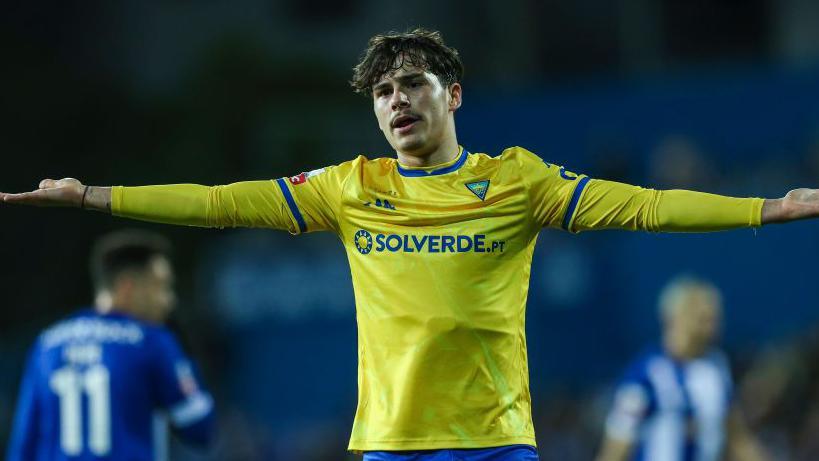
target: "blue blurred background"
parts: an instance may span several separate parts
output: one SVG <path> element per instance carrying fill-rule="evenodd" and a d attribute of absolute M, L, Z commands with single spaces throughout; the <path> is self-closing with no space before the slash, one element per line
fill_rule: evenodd
<path fill-rule="evenodd" d="M 352 69 L 371 34 L 417 26 L 438 29 L 465 61 L 464 104 L 456 117 L 460 143 L 473 152 L 496 153 L 517 144 L 569 169 L 596 177 L 660 188 L 687 188 L 738 196 L 780 197 L 792 187 L 819 185 L 819 3 L 810 0 L 430 1 L 387 3 L 375 0 L 105 1 L 34 1 L 5 3 L 0 20 L 2 76 L 0 191 L 29 190 L 43 177 L 76 177 L 91 184 L 221 183 L 286 176 L 354 158 L 393 155 L 377 128 L 368 99 L 354 95 L 347 85 Z M 176 314 L 184 336 L 217 396 L 221 435 L 214 452 L 202 455 L 177 446 L 176 460 L 357 460 L 344 452 L 356 402 L 356 335 L 352 289 L 344 252 L 334 235 L 291 236 L 271 231 L 186 229 L 134 223 L 85 212 L 1 207 L 0 293 L 0 449 L 4 450 L 25 351 L 43 327 L 92 300 L 86 264 L 90 243 L 102 233 L 127 226 L 147 227 L 167 234 L 175 243 L 181 305 Z M 722 343 L 732 358 L 741 398 L 754 428 L 781 459 L 798 459 L 812 442 L 803 440 L 819 386 L 815 325 L 819 324 L 816 260 L 819 255 L 818 223 L 701 235 L 658 235 L 607 232 L 572 235 L 545 230 L 535 252 L 527 321 L 532 391 L 541 457 L 545 460 L 590 459 L 599 440 L 611 385 L 633 354 L 658 340 L 656 294 L 667 280 L 680 273 L 694 273 L 713 281 L 725 291 L 726 311 Z M 777 369 L 791 393 L 760 410 L 770 365 L 789 363 Z"/>

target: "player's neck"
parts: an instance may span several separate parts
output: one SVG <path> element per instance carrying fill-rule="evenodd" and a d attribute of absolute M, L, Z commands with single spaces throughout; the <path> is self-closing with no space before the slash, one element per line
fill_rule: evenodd
<path fill-rule="evenodd" d="M 694 344 L 688 341 L 685 341 L 679 338 L 676 339 L 669 335 L 664 338 L 664 347 L 667 354 L 673 358 L 680 361 L 688 361 L 696 358 L 702 354 L 701 348 Z"/>
<path fill-rule="evenodd" d="M 433 150 L 428 152 L 404 152 L 398 151 L 397 156 L 399 163 L 404 166 L 418 168 L 430 167 L 447 163 L 452 161 L 460 155 L 460 150 L 456 140 L 453 136 L 451 139 L 443 143 Z"/>
<path fill-rule="evenodd" d="M 129 308 L 129 304 L 122 299 L 122 297 L 108 291 L 101 291 L 96 294 L 95 299 L 94 308 L 97 313 L 105 315 L 115 313 L 135 317 L 134 312 Z"/>

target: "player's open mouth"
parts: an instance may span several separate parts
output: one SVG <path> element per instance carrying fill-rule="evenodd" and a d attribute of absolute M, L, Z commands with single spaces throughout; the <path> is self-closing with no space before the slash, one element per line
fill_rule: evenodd
<path fill-rule="evenodd" d="M 400 134 L 404 134 L 409 132 L 421 119 L 418 117 L 411 115 L 402 115 L 393 120 L 392 125 L 393 129 L 397 131 Z"/>

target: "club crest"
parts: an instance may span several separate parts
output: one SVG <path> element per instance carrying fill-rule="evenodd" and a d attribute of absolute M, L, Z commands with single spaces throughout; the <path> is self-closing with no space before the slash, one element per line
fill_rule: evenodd
<path fill-rule="evenodd" d="M 481 200 L 484 200 L 488 191 L 490 180 L 483 180 L 481 181 L 467 183 L 466 186 L 469 190 Z"/>

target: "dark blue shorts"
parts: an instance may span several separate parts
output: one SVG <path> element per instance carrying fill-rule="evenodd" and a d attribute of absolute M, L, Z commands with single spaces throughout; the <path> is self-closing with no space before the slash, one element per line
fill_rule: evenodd
<path fill-rule="evenodd" d="M 509 446 L 480 449 L 455 449 L 412 451 L 386 451 L 366 452 L 362 461 L 539 461 L 536 448 L 526 445 L 513 445 Z"/>

